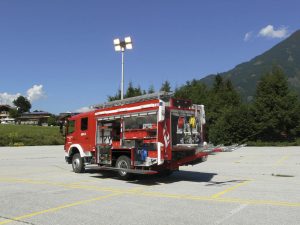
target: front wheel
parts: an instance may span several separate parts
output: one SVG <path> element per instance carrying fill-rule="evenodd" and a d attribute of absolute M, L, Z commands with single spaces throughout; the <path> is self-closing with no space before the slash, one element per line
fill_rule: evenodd
<path fill-rule="evenodd" d="M 120 156 L 117 160 L 116 164 L 116 168 L 120 168 L 120 170 L 118 170 L 118 174 L 121 179 L 128 179 L 132 177 L 132 174 L 130 174 L 127 172 L 123 170 L 121 170 L 122 168 L 125 169 L 130 169 L 130 166 L 131 162 L 129 157 L 122 155 L 124 156 Z"/>
<path fill-rule="evenodd" d="M 85 171 L 84 162 L 83 158 L 81 157 L 79 153 L 77 153 L 73 155 L 72 160 L 72 167 L 74 172 L 77 173 L 83 173 Z"/>

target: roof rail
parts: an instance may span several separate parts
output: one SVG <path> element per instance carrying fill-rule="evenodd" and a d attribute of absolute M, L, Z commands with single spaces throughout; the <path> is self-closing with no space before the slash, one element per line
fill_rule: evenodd
<path fill-rule="evenodd" d="M 160 91 L 162 92 L 148 94 L 134 97 L 126 98 L 122 100 L 117 100 L 109 102 L 101 103 L 103 104 L 98 104 L 91 106 L 92 108 L 99 109 L 116 106 L 121 106 L 121 105 L 133 103 L 140 102 L 153 99 L 160 99 L 165 100 L 170 98 L 174 94 L 171 92 Z"/>

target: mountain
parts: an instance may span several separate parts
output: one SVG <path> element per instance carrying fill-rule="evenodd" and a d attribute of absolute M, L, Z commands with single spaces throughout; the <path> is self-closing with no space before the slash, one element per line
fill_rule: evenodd
<path fill-rule="evenodd" d="M 226 79 L 230 79 L 235 87 L 240 93 L 244 99 L 248 101 L 252 99 L 256 89 L 256 84 L 265 73 L 271 71 L 272 67 L 276 65 L 282 68 L 288 79 L 288 82 L 291 88 L 294 89 L 300 96 L 300 29 L 290 36 L 264 53 L 254 58 L 247 62 L 242 63 L 238 65 L 233 69 L 219 74 Z M 217 75 L 210 75 L 200 80 L 200 81 L 210 86 L 213 84 L 214 78 Z"/>

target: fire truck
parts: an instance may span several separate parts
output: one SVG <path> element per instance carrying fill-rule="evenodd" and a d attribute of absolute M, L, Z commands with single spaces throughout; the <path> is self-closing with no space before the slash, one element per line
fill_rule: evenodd
<path fill-rule="evenodd" d="M 126 179 L 135 174 L 153 174 L 158 173 L 169 174 L 173 171 L 178 170 L 180 166 L 187 165 L 194 165 L 206 161 L 207 156 L 211 151 L 205 147 L 204 135 L 205 115 L 204 106 L 200 105 L 192 104 L 191 100 L 174 99 L 172 93 L 160 92 L 105 103 L 93 106 L 93 110 L 89 112 L 83 113 L 70 117 L 67 122 L 64 149 L 66 162 L 72 165 L 74 173 L 83 173 L 88 165 L 96 165 L 98 169 L 107 170 L 113 170 L 117 171 L 120 178 Z"/>

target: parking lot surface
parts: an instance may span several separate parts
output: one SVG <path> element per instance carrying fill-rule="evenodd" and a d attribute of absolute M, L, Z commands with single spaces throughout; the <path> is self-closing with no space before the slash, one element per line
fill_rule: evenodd
<path fill-rule="evenodd" d="M 14 148 L 4 147 L 0 148 L 0 225 L 5 224 L 18 225 L 22 224 L 45 225 L 51 224 L 72 225 L 91 224 L 100 225 L 137 224 L 174 225 L 185 224 L 263 224 L 278 225 L 286 224 L 293 225 L 300 224 L 300 147 L 245 147 L 233 152 L 224 152 L 209 156 L 208 161 L 194 166 L 181 167 L 179 172 L 175 172 L 171 176 L 164 178 L 157 176 L 139 176 L 135 179 L 128 181 L 119 180 L 114 172 L 101 173 L 95 169 L 88 170 L 83 174 L 76 174 L 72 172 L 71 166 L 65 163 L 63 146 L 42 146 L 40 147 L 18 147 Z"/>

